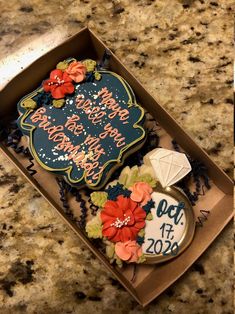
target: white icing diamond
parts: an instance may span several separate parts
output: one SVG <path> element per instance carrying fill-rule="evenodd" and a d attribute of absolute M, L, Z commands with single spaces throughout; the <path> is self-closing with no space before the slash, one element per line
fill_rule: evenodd
<path fill-rule="evenodd" d="M 160 182 L 163 187 L 170 186 L 174 184 L 180 180 L 188 174 L 191 170 L 191 166 L 185 154 L 165 149 L 160 148 L 152 151 L 145 156 L 145 162 L 153 167 L 156 176 Z"/>

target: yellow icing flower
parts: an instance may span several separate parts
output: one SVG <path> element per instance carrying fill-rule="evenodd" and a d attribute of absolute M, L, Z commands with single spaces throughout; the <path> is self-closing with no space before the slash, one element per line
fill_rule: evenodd
<path fill-rule="evenodd" d="M 57 69 L 64 71 L 66 68 L 67 70 L 68 64 L 66 61 L 61 61 L 63 62 L 59 62 L 56 66 L 56 70 Z"/>
<path fill-rule="evenodd" d="M 87 59 L 82 62 L 86 67 L 87 71 L 87 72 L 91 72 L 95 70 L 96 65 L 96 61 L 95 61 L 91 59 Z"/>
<path fill-rule="evenodd" d="M 95 238 L 93 239 L 102 238 L 102 223 L 100 218 L 100 214 L 98 213 L 97 215 L 88 222 L 87 221 L 86 227 L 86 231 L 89 238 Z"/>
<path fill-rule="evenodd" d="M 37 108 L 37 104 L 34 100 L 30 99 L 27 99 L 23 102 L 22 107 L 28 109 L 33 109 Z"/>
<path fill-rule="evenodd" d="M 92 203 L 97 206 L 102 208 L 107 200 L 107 193 L 105 192 L 94 192 L 90 195 Z"/>
<path fill-rule="evenodd" d="M 58 108 L 60 108 L 64 105 L 65 101 L 64 99 L 55 99 L 51 102 L 53 103 L 53 107 Z"/>
<path fill-rule="evenodd" d="M 101 78 L 101 74 L 98 72 L 94 72 L 94 75 L 96 80 L 100 80 Z"/>

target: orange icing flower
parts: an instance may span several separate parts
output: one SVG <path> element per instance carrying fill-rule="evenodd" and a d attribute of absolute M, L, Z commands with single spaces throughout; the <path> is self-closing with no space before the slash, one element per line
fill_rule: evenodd
<path fill-rule="evenodd" d="M 47 92 L 51 92 L 52 97 L 55 99 L 59 99 L 64 98 L 65 94 L 70 94 L 74 92 L 74 85 L 72 84 L 72 80 L 67 73 L 66 73 L 61 70 L 57 69 L 54 70 L 50 72 L 50 78 L 44 81 L 43 84 L 43 89 Z"/>
<path fill-rule="evenodd" d="M 117 242 L 115 245 L 115 252 L 118 257 L 122 260 L 129 262 L 137 262 L 139 258 L 142 254 L 142 250 L 140 246 L 135 242 L 137 241 L 129 241 L 125 242 Z"/>
<path fill-rule="evenodd" d="M 78 83 L 84 80 L 86 72 L 86 68 L 85 65 L 80 62 L 76 61 L 71 62 L 65 71 L 69 76 L 71 79 L 77 83 Z"/>
<path fill-rule="evenodd" d="M 136 202 L 141 203 L 142 206 L 146 205 L 149 200 L 150 202 L 151 198 L 151 194 L 153 191 L 152 187 L 148 184 L 144 182 L 136 182 L 133 186 L 128 189 L 132 191 L 132 192 L 130 196 L 131 199 Z"/>
<path fill-rule="evenodd" d="M 112 242 L 125 242 L 129 240 L 135 240 L 139 231 L 145 226 L 145 222 L 146 212 L 135 202 L 129 198 L 121 196 L 118 196 L 116 201 L 108 200 L 105 204 L 103 209 L 100 215 L 103 225 L 102 232 L 103 236 L 108 238 Z"/>

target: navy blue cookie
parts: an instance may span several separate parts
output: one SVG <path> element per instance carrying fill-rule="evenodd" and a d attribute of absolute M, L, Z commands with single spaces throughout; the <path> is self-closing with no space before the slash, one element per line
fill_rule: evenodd
<path fill-rule="evenodd" d="M 40 87 L 20 100 L 18 104 L 19 117 L 18 124 L 24 135 L 29 136 L 29 148 L 36 161 L 45 169 L 65 177 L 68 183 L 79 188 L 86 186 L 92 189 L 99 189 L 105 184 L 114 170 L 123 163 L 125 157 L 139 149 L 144 144 L 145 132 L 143 127 L 144 117 L 144 110 L 136 102 L 134 94 L 129 85 L 118 74 L 108 71 L 87 71 L 82 82 L 74 82 L 74 76 L 70 79 L 64 69 L 52 71 L 49 79 L 43 82 Z"/>

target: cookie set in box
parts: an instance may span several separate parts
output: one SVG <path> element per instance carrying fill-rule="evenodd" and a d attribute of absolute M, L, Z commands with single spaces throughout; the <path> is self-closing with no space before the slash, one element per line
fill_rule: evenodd
<path fill-rule="evenodd" d="M 231 184 L 225 174 L 218 169 L 209 158 L 183 131 L 176 123 L 154 100 L 122 65 L 119 60 L 87 29 L 85 29 L 31 65 L 6 87 L 2 92 L 2 104 L 11 104 L 2 118 L 2 148 L 34 185 L 50 202 L 94 252 L 119 279 L 137 300 L 143 305 L 149 302 L 182 274 L 204 250 L 231 217 L 231 197 L 224 195 L 230 193 Z M 218 219 L 218 203 L 225 208 L 222 221 Z M 13 83 L 17 93 L 6 97 Z M 28 81 L 32 72 L 36 73 L 33 82 Z M 214 230 L 208 229 L 209 223 L 213 224 Z M 85 45 L 77 45 L 78 40 Z"/>

